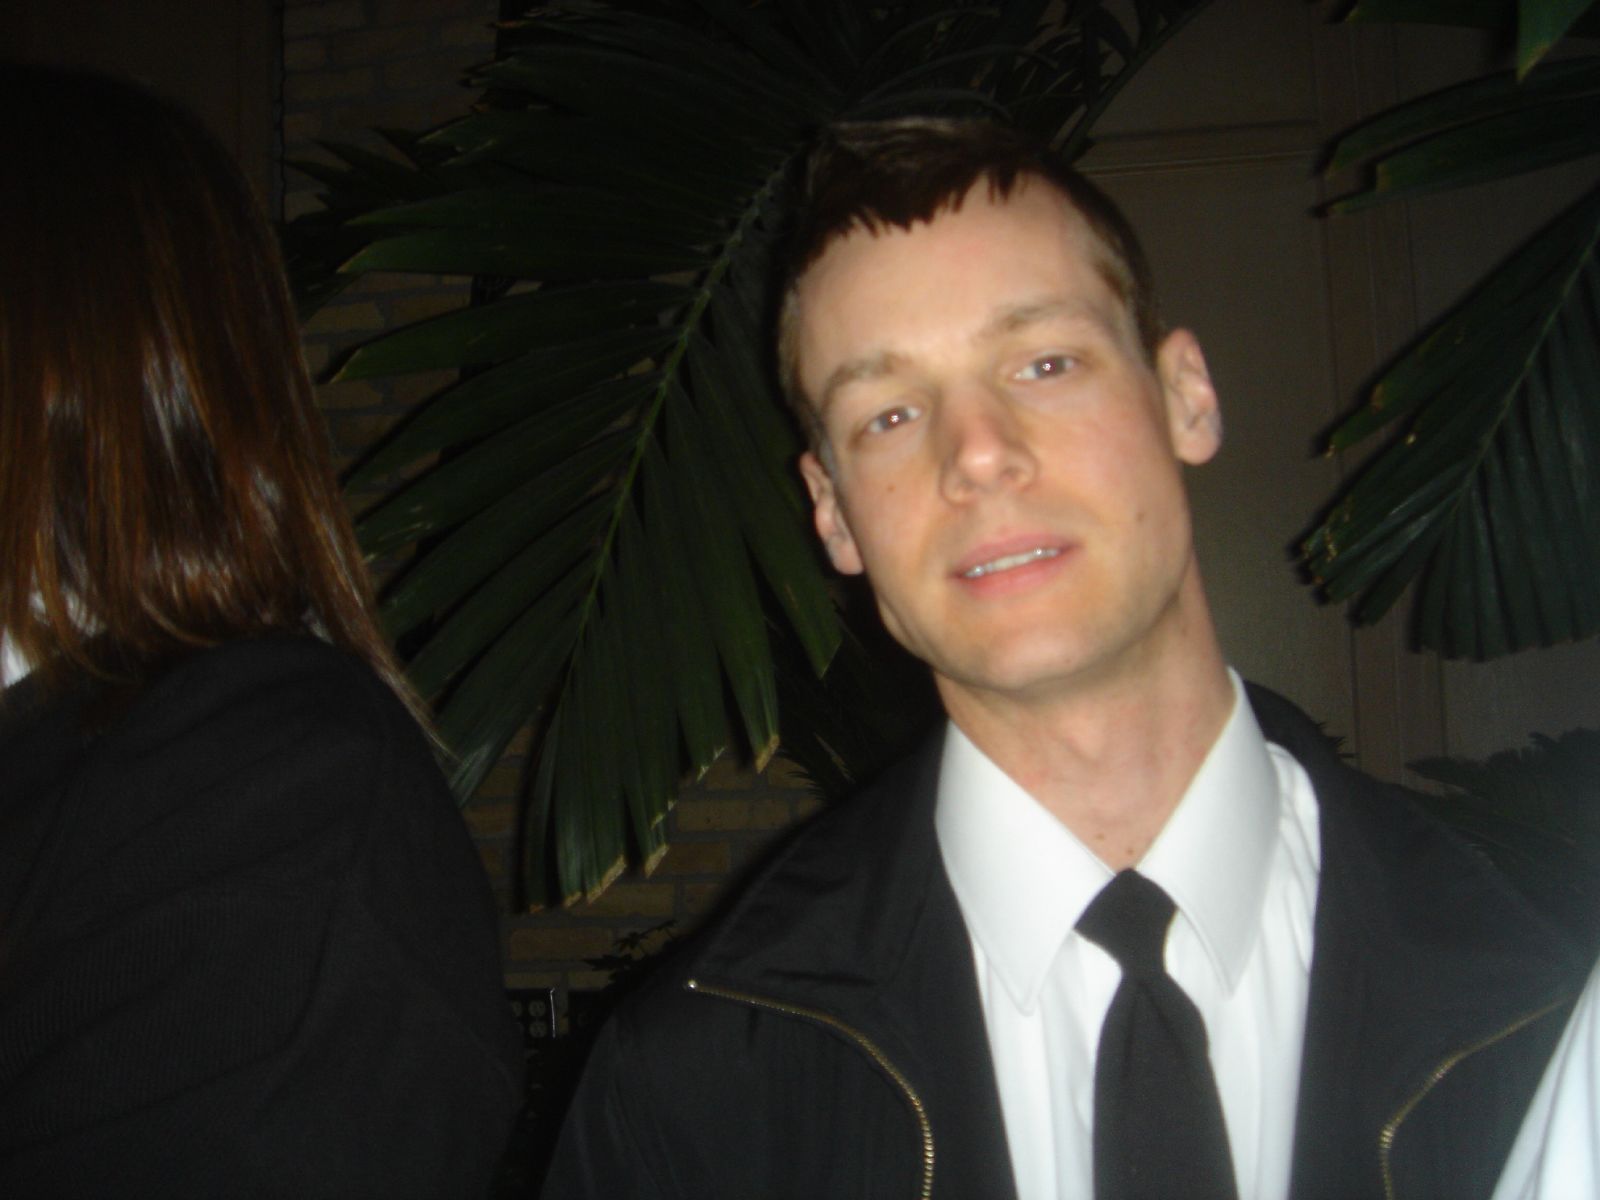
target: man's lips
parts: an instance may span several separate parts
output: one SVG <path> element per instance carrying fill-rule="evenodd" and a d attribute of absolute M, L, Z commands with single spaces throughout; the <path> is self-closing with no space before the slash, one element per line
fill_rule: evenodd
<path fill-rule="evenodd" d="M 1066 548 L 1055 538 L 1030 536 L 1010 539 L 981 546 L 968 553 L 957 565 L 953 573 L 962 579 L 975 581 L 1058 557 Z"/>
<path fill-rule="evenodd" d="M 1028 550 L 1004 556 L 977 564 L 965 571 L 961 572 L 961 577 L 967 579 L 978 579 L 1044 559 L 1056 557 L 1061 551 L 1056 547 L 1035 547 Z"/>

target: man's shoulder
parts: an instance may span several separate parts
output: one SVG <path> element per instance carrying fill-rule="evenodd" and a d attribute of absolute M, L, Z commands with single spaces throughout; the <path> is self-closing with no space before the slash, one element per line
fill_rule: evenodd
<path fill-rule="evenodd" d="M 829 806 L 793 835 L 705 927 L 676 950 L 624 1006 L 626 1010 L 650 1010 L 652 1031 L 673 1024 L 660 1014 L 685 1002 L 701 1013 L 707 1008 L 693 999 L 695 988 L 770 991 L 789 996 L 824 988 L 832 978 L 883 968 L 903 949 L 920 917 L 929 889 L 942 878 L 932 819 L 941 738 L 936 736 L 852 797 Z"/>
<path fill-rule="evenodd" d="M 1267 740 L 1288 750 L 1309 776 L 1318 804 L 1321 847 L 1318 938 L 1337 931 L 1368 938 L 1368 945 L 1401 947 L 1403 953 L 1449 956 L 1455 947 L 1481 961 L 1502 952 L 1534 971 L 1552 967 L 1561 976 L 1574 964 L 1569 944 L 1489 859 L 1445 823 L 1424 808 L 1416 791 L 1362 772 L 1340 754 L 1338 742 L 1288 700 L 1270 690 L 1250 684 L 1249 697 Z"/>
<path fill-rule="evenodd" d="M 879 782 L 825 810 L 791 838 L 720 914 L 673 952 L 621 1002 L 596 1036 L 547 1181 L 545 1195 L 659 1194 L 640 1182 L 674 1178 L 674 1194 L 773 1195 L 804 1187 L 814 1194 L 894 1194 L 911 1191 L 919 1167 L 917 1123 L 906 1119 L 904 1084 L 890 1082 L 878 1053 L 905 989 L 901 964 L 911 946 L 944 945 L 922 914 L 938 905 L 939 870 L 926 751 L 890 770 Z"/>
<path fill-rule="evenodd" d="M 877 909 L 892 908 L 901 892 L 923 886 L 925 872 L 937 854 L 932 820 L 942 736 L 934 736 L 856 795 L 829 807 L 785 845 L 729 908 L 726 927 L 748 928 L 762 939 L 778 936 L 791 922 L 817 920 L 826 924 L 863 905 Z"/>
<path fill-rule="evenodd" d="M 1488 857 L 1423 808 L 1418 792 L 1368 776 L 1342 757 L 1336 743 L 1284 698 L 1252 686 L 1249 697 L 1267 740 L 1290 753 L 1310 778 L 1318 810 L 1320 862 L 1298 1128 L 1318 1131 L 1295 1168 L 1301 1183 L 1349 1195 L 1375 1192 L 1380 1182 L 1367 1150 L 1384 1132 L 1384 1172 L 1395 1172 L 1397 1195 L 1414 1185 L 1424 1194 L 1472 1194 L 1476 1180 L 1493 1177 L 1571 1001 L 1582 968 L 1566 939 L 1513 887 Z"/>
<path fill-rule="evenodd" d="M 1292 755 L 1311 780 L 1325 833 L 1331 821 L 1337 828 L 1349 822 L 1353 833 L 1395 853 L 1403 853 L 1412 839 L 1434 841 L 1483 863 L 1451 830 L 1421 807 L 1417 792 L 1400 784 L 1381 780 L 1359 769 L 1344 755 L 1340 741 L 1284 696 L 1251 682 L 1246 691 L 1265 740 Z"/>
<path fill-rule="evenodd" d="M 1379 867 L 1419 866 L 1418 854 L 1439 853 L 1459 869 L 1496 876 L 1489 864 L 1417 803 L 1418 795 L 1407 787 L 1379 779 L 1357 768 L 1342 752 L 1340 741 L 1285 697 L 1251 682 L 1246 691 L 1266 741 L 1288 752 L 1305 771 L 1315 793 L 1324 841 L 1332 834 L 1334 845 L 1322 847 L 1325 870 L 1331 853 L 1335 869 L 1346 870 L 1345 853 L 1355 845 Z"/>

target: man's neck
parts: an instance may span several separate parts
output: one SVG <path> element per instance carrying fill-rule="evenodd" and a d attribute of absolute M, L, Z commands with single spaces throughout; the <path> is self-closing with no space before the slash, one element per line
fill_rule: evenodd
<path fill-rule="evenodd" d="M 1234 693 L 1219 651 L 1213 648 L 1198 659 L 1090 682 L 1056 695 L 1028 700 L 973 693 L 940 683 L 949 716 L 972 742 L 1114 870 L 1136 864 L 1165 825 L 1232 712 Z"/>

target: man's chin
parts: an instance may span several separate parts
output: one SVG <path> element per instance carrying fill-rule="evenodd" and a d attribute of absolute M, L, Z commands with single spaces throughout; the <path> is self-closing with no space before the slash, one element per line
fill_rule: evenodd
<path fill-rule="evenodd" d="M 1041 654 L 1039 646 L 1019 647 L 1017 654 L 1009 656 L 987 656 L 983 661 L 964 664 L 946 672 L 935 669 L 935 676 L 942 696 L 949 689 L 972 695 L 1025 703 L 1047 700 L 1053 696 L 1072 689 L 1075 682 L 1094 672 L 1094 659 L 1082 654 L 1075 654 L 1063 647 L 1053 654 Z"/>

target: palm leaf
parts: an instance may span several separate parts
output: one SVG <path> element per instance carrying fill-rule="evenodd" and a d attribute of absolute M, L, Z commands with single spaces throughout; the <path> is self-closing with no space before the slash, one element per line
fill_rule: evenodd
<path fill-rule="evenodd" d="M 1342 451 L 1396 423 L 1402 430 L 1346 487 L 1302 548 L 1313 578 L 1331 600 L 1350 600 L 1357 622 L 1375 621 L 1415 583 L 1415 630 L 1420 643 L 1451 656 L 1483 658 L 1600 633 L 1600 577 L 1585 568 L 1600 522 L 1594 460 L 1600 444 L 1600 330 L 1600 188 L 1542 229 L 1385 368 L 1364 405 L 1333 430 L 1329 451 Z M 1350 19 L 1432 22 L 1508 30 L 1519 8 L 1536 45 L 1519 72 L 1493 74 L 1395 106 L 1340 137 L 1330 154 L 1329 173 L 1365 165 L 1373 172 L 1367 188 L 1330 206 L 1333 212 L 1509 176 L 1600 151 L 1600 58 L 1574 58 L 1526 70 L 1559 36 L 1595 27 L 1595 0 L 1359 0 Z"/>
<path fill-rule="evenodd" d="M 1535 28 L 1552 29 L 1569 10 L 1576 8 L 1565 32 L 1582 36 L 1593 36 L 1600 31 L 1600 16 L 1592 11 L 1593 0 L 1357 0 L 1343 19 L 1352 22 L 1418 23 L 1478 29 L 1507 33 L 1520 26 L 1522 17 L 1530 8 L 1551 10 L 1549 14 L 1535 14 Z"/>
<path fill-rule="evenodd" d="M 384 618 L 410 649 L 414 679 L 438 703 L 441 732 L 458 754 L 454 785 L 467 796 L 530 719 L 537 729 L 522 861 L 529 896 L 595 894 L 631 855 L 648 865 L 662 848 L 662 822 L 681 776 L 734 747 L 763 762 L 779 742 L 784 697 L 800 712 L 823 707 L 818 677 L 840 653 L 841 627 L 792 464 L 800 446 L 778 398 L 766 348 L 772 268 L 784 230 L 786 186 L 814 131 L 829 120 L 910 112 L 997 113 L 1080 152 L 1094 115 L 1204 0 L 1148 0 L 1131 8 L 1076 4 L 1065 24 L 1046 0 L 912 0 L 868 7 L 844 0 L 640 0 L 542 5 L 506 27 L 497 59 L 475 77 L 484 94 L 472 114 L 400 145 L 410 165 L 349 155 L 320 172 L 334 210 L 296 223 L 312 244 L 301 288 L 320 295 L 362 271 L 423 271 L 488 277 L 485 302 L 386 334 L 359 348 L 340 368 L 344 379 L 454 366 L 464 373 L 374 450 L 352 481 L 369 488 L 404 470 L 411 476 L 358 525 L 369 553 L 417 549 L 384 596 Z M 843 778 L 894 737 L 873 735 L 883 703 L 838 692 L 826 704 L 851 706 L 810 740 Z M 867 678 L 859 663 L 837 679 Z"/>
<path fill-rule="evenodd" d="M 1553 46 L 1570 32 L 1586 11 L 1593 7 L 1594 0 L 1521 0 L 1518 10 L 1517 71 L 1519 78 L 1525 77 Z"/>
<path fill-rule="evenodd" d="M 1337 139 L 1327 169 L 1332 174 L 1383 156 L 1442 132 L 1455 130 L 1478 121 L 1506 116 L 1545 103 L 1572 100 L 1592 95 L 1600 88 L 1593 60 L 1581 59 L 1550 65 L 1527 82 L 1521 84 L 1508 72 L 1500 72 L 1438 91 L 1387 109 Z"/>
<path fill-rule="evenodd" d="M 1374 621 L 1412 581 L 1420 579 L 1418 630 L 1423 643 L 1449 656 L 1478 658 L 1600 634 L 1600 582 L 1590 560 L 1600 526 L 1600 226 L 1600 187 L 1542 230 L 1429 331 L 1381 378 L 1367 405 L 1332 435 L 1340 449 L 1403 417 L 1405 430 L 1352 482 L 1304 547 L 1310 568 L 1331 600 L 1359 597 L 1355 617 Z"/>

